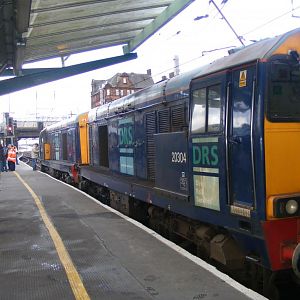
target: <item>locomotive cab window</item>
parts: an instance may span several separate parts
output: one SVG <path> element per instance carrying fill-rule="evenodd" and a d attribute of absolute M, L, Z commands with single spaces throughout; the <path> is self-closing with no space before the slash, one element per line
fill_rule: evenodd
<path fill-rule="evenodd" d="M 193 91 L 192 98 L 192 110 L 191 131 L 193 134 L 204 133 L 208 133 L 219 132 L 221 128 L 221 85 L 219 84 L 208 87 L 199 89 Z"/>
<path fill-rule="evenodd" d="M 271 121 L 290 122 L 295 121 L 300 122 L 300 66 L 298 60 L 291 60 L 281 61 L 273 61 L 270 66 L 269 93 L 268 118 Z"/>

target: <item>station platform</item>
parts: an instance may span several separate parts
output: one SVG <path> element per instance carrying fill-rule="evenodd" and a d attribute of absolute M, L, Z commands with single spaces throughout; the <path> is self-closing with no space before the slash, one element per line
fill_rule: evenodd
<path fill-rule="evenodd" d="M 20 299 L 24 300 L 44 299 L 79 299 L 140 300 L 150 299 L 173 300 L 220 299 L 266 299 L 260 295 L 244 287 L 219 271 L 139 223 L 100 203 L 88 195 L 27 166 L 21 161 L 14 172 L 2 172 L 0 176 L 0 300 Z"/>

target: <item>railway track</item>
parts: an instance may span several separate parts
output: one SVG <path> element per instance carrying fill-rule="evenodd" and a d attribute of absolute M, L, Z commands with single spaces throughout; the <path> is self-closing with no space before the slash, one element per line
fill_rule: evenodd
<path fill-rule="evenodd" d="M 19 155 L 18 159 L 30 166 L 33 164 L 31 164 L 32 160 L 31 155 L 31 151 L 27 151 L 25 152 L 21 152 L 20 157 Z M 38 158 L 37 161 L 37 169 L 40 170 L 40 162 Z"/>
<path fill-rule="evenodd" d="M 19 155 L 18 159 L 27 164 L 30 165 L 31 161 L 31 157 L 30 152 L 21 152 L 20 157 Z"/>

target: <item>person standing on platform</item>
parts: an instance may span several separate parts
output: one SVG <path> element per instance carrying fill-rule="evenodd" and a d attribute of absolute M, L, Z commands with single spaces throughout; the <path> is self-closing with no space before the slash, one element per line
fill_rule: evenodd
<path fill-rule="evenodd" d="M 10 171 L 15 171 L 16 161 L 16 150 L 15 150 L 13 145 L 10 145 L 8 152 L 8 158 L 7 156 L 8 166 Z"/>
<path fill-rule="evenodd" d="M 34 172 L 37 168 L 37 166 L 36 165 L 39 152 L 39 147 L 37 143 L 33 145 L 31 154 L 32 162 L 32 166 Z"/>
<path fill-rule="evenodd" d="M 18 158 L 18 149 L 15 145 L 14 147 L 16 152 L 16 165 L 19 165 Z"/>
<path fill-rule="evenodd" d="M 1 143 L 0 146 L 0 173 L 3 172 L 4 172 L 4 164 L 6 164 L 6 158 L 4 153 L 4 149 Z"/>
<path fill-rule="evenodd" d="M 3 172 L 6 171 L 4 172 L 8 172 L 7 165 L 8 148 L 8 147 L 4 145 L 3 147 L 4 155 L 5 159 L 3 165 Z"/>

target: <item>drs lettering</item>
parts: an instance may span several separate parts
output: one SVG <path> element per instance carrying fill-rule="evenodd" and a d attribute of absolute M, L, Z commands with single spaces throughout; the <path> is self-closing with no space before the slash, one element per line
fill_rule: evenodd
<path fill-rule="evenodd" d="M 215 167 L 217 166 L 219 162 L 218 153 L 218 149 L 217 145 L 193 145 L 193 164 L 195 165 L 210 166 Z"/>
<path fill-rule="evenodd" d="M 186 157 L 186 153 L 184 152 L 173 152 L 171 153 L 172 159 L 171 161 L 174 163 L 186 163 L 187 159 Z"/>
<path fill-rule="evenodd" d="M 119 137 L 119 145 L 121 146 L 128 145 L 132 145 L 133 141 L 133 127 L 131 126 L 126 126 L 128 127 L 123 127 L 118 129 Z"/>

